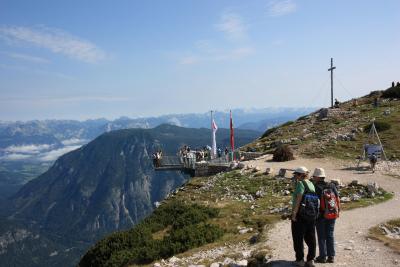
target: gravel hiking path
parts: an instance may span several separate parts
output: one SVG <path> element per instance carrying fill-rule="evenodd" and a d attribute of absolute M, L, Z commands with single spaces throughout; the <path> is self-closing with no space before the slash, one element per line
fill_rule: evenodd
<path fill-rule="evenodd" d="M 361 183 L 376 182 L 388 192 L 394 192 L 394 197 L 390 200 L 380 204 L 363 208 L 359 208 L 348 211 L 342 212 L 340 218 L 336 221 L 335 232 L 336 255 L 334 264 L 316 264 L 316 266 L 369 266 L 373 267 L 384 266 L 400 266 L 400 255 L 384 245 L 380 242 L 367 238 L 369 228 L 388 220 L 400 217 L 400 179 L 387 176 L 380 172 L 377 172 L 373 174 L 369 171 L 358 171 L 353 168 L 356 163 L 343 162 L 330 159 L 299 159 L 287 162 L 268 162 L 265 158 L 257 160 L 251 161 L 247 165 L 260 166 L 264 171 L 266 167 L 272 167 L 277 174 L 279 168 L 294 168 L 298 166 L 305 166 L 311 171 L 317 167 L 323 167 L 327 175 L 327 180 L 340 178 L 341 182 L 348 183 L 353 180 L 357 180 Z M 267 244 L 272 250 L 272 255 L 271 266 L 293 266 L 294 254 L 291 236 L 290 221 L 286 220 L 276 224 L 274 228 L 269 232 Z M 307 253 L 307 246 L 305 246 L 305 253 Z"/>

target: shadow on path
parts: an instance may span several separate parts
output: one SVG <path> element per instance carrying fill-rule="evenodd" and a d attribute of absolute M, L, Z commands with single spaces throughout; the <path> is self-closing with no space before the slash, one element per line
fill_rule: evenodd
<path fill-rule="evenodd" d="M 292 261 L 280 260 L 276 260 L 278 261 L 273 261 L 267 262 L 269 263 L 265 266 L 272 267 L 290 267 L 299 266 Z"/>
<path fill-rule="evenodd" d="M 362 172 L 360 173 L 356 173 L 359 174 L 364 174 L 370 172 L 370 173 L 372 172 L 370 167 L 368 166 L 358 166 L 360 167 L 354 166 L 349 166 L 351 167 L 347 167 L 338 169 L 338 170 L 342 170 L 353 171 Z"/>

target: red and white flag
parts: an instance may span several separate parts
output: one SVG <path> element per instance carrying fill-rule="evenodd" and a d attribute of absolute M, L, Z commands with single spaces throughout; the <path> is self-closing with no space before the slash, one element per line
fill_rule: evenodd
<path fill-rule="evenodd" d="M 218 128 L 213 118 L 212 125 L 212 130 L 216 132 Z"/>

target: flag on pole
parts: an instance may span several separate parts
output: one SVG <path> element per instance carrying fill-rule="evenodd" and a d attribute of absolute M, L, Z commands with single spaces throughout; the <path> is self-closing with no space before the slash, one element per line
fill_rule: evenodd
<path fill-rule="evenodd" d="M 230 137 L 231 151 L 234 152 L 234 129 L 232 115 L 232 111 L 230 111 Z"/>
<path fill-rule="evenodd" d="M 216 132 L 218 128 L 213 118 L 212 120 L 212 154 L 214 158 L 216 157 L 217 153 L 216 136 Z"/>

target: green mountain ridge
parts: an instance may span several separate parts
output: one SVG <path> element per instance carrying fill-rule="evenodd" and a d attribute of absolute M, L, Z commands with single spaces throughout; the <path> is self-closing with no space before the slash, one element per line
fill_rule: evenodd
<path fill-rule="evenodd" d="M 343 159 L 355 159 L 361 155 L 365 143 L 378 143 L 377 137 L 370 141 L 368 136 L 372 121 L 374 121 L 381 141 L 384 147 L 388 159 L 399 159 L 400 155 L 400 143 L 398 140 L 398 134 L 400 130 L 400 85 L 383 91 L 373 91 L 368 95 L 339 104 L 339 108 L 330 109 L 323 111 L 319 110 L 296 120 L 287 122 L 281 125 L 267 130 L 262 137 L 247 145 L 242 149 L 249 149 L 265 153 L 272 153 L 276 147 L 282 144 L 290 145 L 297 155 L 308 157 L 331 157 Z M 321 117 L 321 113 L 327 113 L 327 117 Z M 375 99 L 378 99 L 378 106 L 374 105 Z"/>
<path fill-rule="evenodd" d="M 0 232 L 0 243 L 2 242 L 0 257 L 0 266 L 71 266 L 75 264 L 84 250 L 91 244 L 108 233 L 118 230 L 128 229 L 143 219 L 153 210 L 155 202 L 163 200 L 167 194 L 187 181 L 187 176 L 179 172 L 156 172 L 152 166 L 151 153 L 160 148 L 167 154 L 175 155 L 179 147 L 185 144 L 195 147 L 202 147 L 210 142 L 210 129 L 190 129 L 169 125 L 162 125 L 152 129 L 134 129 L 114 131 L 102 135 L 86 145 L 59 158 L 49 170 L 27 184 L 9 199 L 12 208 L 7 217 L 1 220 L 4 226 Z M 257 137 L 258 133 L 250 130 L 238 130 L 236 133 L 238 145 L 244 145 Z M 229 129 L 218 129 L 218 141 L 221 146 L 229 146 Z M 31 251 L 36 251 L 34 257 Z M 24 250 L 19 249 L 23 245 Z"/>

